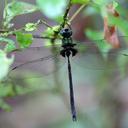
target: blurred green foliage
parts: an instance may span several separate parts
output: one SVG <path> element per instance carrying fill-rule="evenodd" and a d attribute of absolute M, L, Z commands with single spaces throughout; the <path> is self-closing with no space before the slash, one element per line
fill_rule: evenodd
<path fill-rule="evenodd" d="M 6 52 L 10 52 L 16 49 L 15 42 L 12 40 L 8 38 L 0 37 L 0 42 L 1 44 L 5 43 L 6 44 L 4 48 L 5 53 Z"/>
<path fill-rule="evenodd" d="M 26 48 L 30 46 L 32 44 L 33 38 L 32 34 L 19 32 L 16 32 L 16 39 L 18 42 L 20 46 L 20 48 Z"/>
<path fill-rule="evenodd" d="M 25 26 L 25 31 L 29 31 L 27 32 L 33 31 L 37 29 L 37 23 L 27 23 Z"/>
<path fill-rule="evenodd" d="M 44 0 L 36 0 L 37 2 L 37 4 L 40 9 L 44 14 L 50 18 L 54 19 L 55 18 L 61 15 L 63 15 L 64 11 L 64 9 L 66 6 L 66 1 L 60 0 L 46 0 L 48 1 Z"/>
<path fill-rule="evenodd" d="M 0 76 L 0 81 L 5 77 L 7 76 L 9 69 L 14 60 L 14 56 L 10 57 L 12 58 L 7 58 L 7 56 L 5 52 L 1 50 L 0 51 L 0 73 L 1 71 Z"/>
<path fill-rule="evenodd" d="M 88 4 L 90 1 L 91 0 L 71 0 L 72 4 Z"/>
<path fill-rule="evenodd" d="M 4 27 L 9 28 L 11 27 L 11 24 L 10 23 L 12 19 L 16 16 L 24 14 L 31 13 L 38 10 L 36 6 L 30 4 L 25 2 L 16 1 L 12 1 L 12 2 L 7 4 L 4 10 L 3 18 L 4 20 L 4 25 L 3 23 Z"/>
<path fill-rule="evenodd" d="M 42 83 L 44 86 L 46 83 L 44 79 L 40 82 L 39 80 L 24 80 L 20 81 L 17 79 L 18 82 L 15 84 L 11 81 L 5 82 L 9 72 L 10 67 L 14 61 L 14 57 L 9 58 L 7 57 L 8 53 L 12 52 L 17 49 L 16 45 L 24 49 L 29 47 L 33 42 L 33 38 L 32 31 L 38 30 L 39 23 L 26 23 L 23 28 L 15 29 L 13 26 L 12 20 L 17 16 L 24 14 L 32 13 L 36 11 L 41 11 L 46 17 L 50 19 L 58 25 L 49 27 L 45 24 L 48 27 L 43 31 L 41 33 L 41 37 L 46 36 L 51 38 L 45 41 L 47 42 L 46 46 L 49 46 L 50 39 L 61 38 L 60 34 L 56 35 L 61 27 L 62 23 L 65 19 L 63 17 L 65 10 L 68 6 L 68 1 L 60 0 L 36 0 L 36 5 L 29 4 L 29 3 L 16 0 L 7 4 L 4 9 L 3 20 L 3 28 L 0 28 L 6 32 L 0 32 L 0 44 L 5 44 L 4 48 L 0 52 L 0 108 L 9 111 L 11 110 L 11 107 L 6 103 L 4 99 L 9 97 L 13 97 L 18 95 L 22 95 L 41 90 L 43 88 L 47 89 L 53 92 L 57 92 L 57 89 L 50 90 L 51 86 L 47 87 L 42 87 Z M 113 25 L 117 27 L 120 34 L 128 35 L 128 27 L 127 23 L 128 21 L 127 17 L 128 9 L 123 7 L 120 1 L 108 0 L 71 0 L 72 6 L 78 5 L 77 7 L 84 5 L 88 6 L 81 11 L 82 16 L 87 18 L 90 17 L 99 16 L 103 22 L 105 16 L 109 17 L 108 18 L 108 25 L 112 26 Z M 111 50 L 115 50 L 113 48 L 107 41 L 103 40 L 104 37 L 103 30 L 98 30 L 88 29 L 84 28 L 84 32 L 87 37 L 93 41 L 92 43 L 96 45 L 99 52 L 99 54 L 94 54 L 92 60 L 88 57 L 86 62 L 89 66 L 93 65 L 94 60 L 97 60 L 97 66 L 100 62 L 106 62 L 109 57 Z M 84 128 L 85 126 L 88 128 L 104 128 L 106 121 L 109 117 L 107 114 L 108 110 L 104 110 L 102 106 L 100 110 L 96 110 L 96 112 L 91 112 L 94 114 L 88 113 L 80 113 L 79 111 L 79 116 L 81 121 L 77 123 L 77 128 Z M 128 54 L 127 47 L 124 49 L 122 49 L 118 52 L 116 57 L 114 59 L 116 60 L 113 64 L 113 60 L 111 61 L 112 67 L 116 62 L 117 69 L 119 66 L 119 73 L 122 77 L 126 77 L 127 71 L 126 73 L 128 63 L 128 59 L 126 59 Z M 108 93 L 109 89 L 105 86 L 111 85 L 110 79 L 114 79 L 114 77 L 111 77 L 114 73 L 110 67 L 105 65 L 106 70 L 102 74 L 95 73 L 99 78 L 97 81 L 101 84 L 101 82 L 103 86 L 98 86 L 96 87 L 99 92 L 99 95 L 101 95 L 100 90 L 103 94 L 104 90 Z M 106 7 L 106 5 L 112 1 L 114 9 L 121 15 L 118 18 L 108 14 Z M 51 127 L 54 127 L 67 128 L 72 126 L 72 123 L 66 120 L 59 124 L 54 124 L 56 125 Z M 21 84 L 27 83 L 28 86 L 23 87 L 18 84 L 19 81 Z M 16 41 L 12 40 L 11 35 L 16 35 Z M 66 19 L 66 23 L 69 23 L 70 19 L 67 15 Z M 126 37 L 124 40 L 126 46 L 128 45 L 127 43 L 128 39 Z M 80 77 L 77 71 L 75 78 Z M 73 12 L 72 16 L 77 12 L 79 8 L 74 12 Z M 81 70 L 80 72 L 84 71 L 81 65 Z M 107 73 L 108 78 L 104 77 Z M 81 59 L 78 63 L 82 63 Z M 89 70 L 85 73 L 89 74 Z M 84 49 L 84 52 L 89 49 Z M 98 57 L 100 53 L 102 56 Z M 84 74 L 81 78 L 83 77 L 85 78 Z M 108 116 L 104 117 L 105 113 L 106 115 Z M 96 22 L 95 20 L 92 22 Z M 58 23 L 59 20 L 59 25 Z M 61 41 L 56 41 L 59 42 Z M 55 74 L 57 77 L 56 73 Z"/>

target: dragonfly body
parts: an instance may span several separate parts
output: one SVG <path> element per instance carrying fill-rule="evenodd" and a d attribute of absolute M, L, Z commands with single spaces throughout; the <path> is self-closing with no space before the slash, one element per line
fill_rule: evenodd
<path fill-rule="evenodd" d="M 75 45 L 77 45 L 73 43 L 72 39 L 71 35 L 72 37 L 72 33 L 71 29 L 65 28 L 63 29 L 62 29 L 60 33 L 62 36 L 63 37 L 62 42 L 62 48 L 63 48 L 60 52 L 60 53 L 63 57 L 67 57 L 68 63 L 68 72 L 69 80 L 70 96 L 70 101 L 72 116 L 73 121 L 76 121 L 77 120 L 76 116 L 76 112 L 74 98 L 73 84 L 72 79 L 72 74 L 70 60 L 70 55 L 73 56 L 75 56 L 77 53 L 77 49 L 74 48 Z"/>
<path fill-rule="evenodd" d="M 70 88 L 70 102 L 71 106 L 72 118 L 75 122 L 76 120 L 76 114 L 74 98 L 73 85 L 72 78 L 72 74 L 70 61 L 70 57 L 72 57 L 76 55 L 77 54 L 77 56 L 74 61 L 80 65 L 89 69 L 98 70 L 105 70 L 106 72 L 106 67 L 110 66 L 109 69 L 113 68 L 113 66 L 114 65 L 109 65 L 114 62 L 116 55 L 117 57 L 117 52 L 119 53 L 119 57 L 121 54 L 124 58 L 125 55 L 127 60 L 127 51 L 125 52 L 124 50 L 128 49 L 127 48 L 117 49 L 123 52 L 120 52 L 120 53 L 115 51 L 111 53 L 106 52 L 102 51 L 101 52 L 97 51 L 97 47 L 96 43 L 92 45 L 92 41 L 89 45 L 84 43 L 82 44 L 77 43 L 77 49 L 75 48 L 76 44 L 73 42 L 72 37 L 72 32 L 71 28 L 62 28 L 61 32 L 60 30 L 60 34 L 62 37 L 61 51 L 60 49 L 60 45 L 56 45 L 55 48 L 59 48 L 60 56 L 57 50 L 57 57 L 61 56 L 67 59 L 68 67 L 69 86 Z M 32 56 L 32 59 L 30 58 L 31 56 L 24 61 L 24 63 L 22 62 L 19 63 L 21 64 L 15 64 L 18 66 L 14 66 L 10 72 L 10 75 L 15 75 L 16 71 L 18 71 L 18 68 L 20 71 L 32 71 L 30 70 L 35 68 L 35 67 L 39 68 L 39 72 L 42 71 L 43 71 L 47 68 L 43 69 L 44 66 L 46 62 L 46 66 L 48 65 L 47 63 L 49 60 L 53 60 L 56 59 L 55 55 L 51 54 L 51 52 L 50 51 L 50 55 L 44 56 L 42 55 L 42 51 L 44 52 L 45 50 L 48 51 L 48 48 L 46 47 L 31 47 L 25 51 L 21 53 L 21 56 L 23 60 L 25 59 L 24 55 L 29 55 L 29 51 L 30 53 L 30 55 L 35 55 L 41 51 L 40 57 L 37 58 L 37 55 L 36 57 Z M 99 53 L 101 53 L 101 55 L 108 55 L 109 53 L 110 57 L 110 60 L 104 62 L 104 58 L 102 59 Z M 98 42 L 98 46 L 102 46 L 104 42 L 104 39 L 103 41 L 99 40 Z M 40 77 L 41 79 L 42 75 L 38 76 L 39 75 L 33 75 L 28 78 L 31 78 L 36 77 L 36 78 Z M 85 52 L 81 53 L 81 46 L 86 49 Z M 98 60 L 98 64 L 96 60 L 96 59 L 98 59 L 95 57 L 99 57 Z M 126 38 L 126 37 L 122 39 L 121 42 L 125 42 L 122 40 Z M 79 61 L 79 58 L 80 60 L 82 56 L 82 61 Z M 111 62 L 109 61 L 113 61 L 109 64 L 106 62 Z M 29 65 L 32 68 L 29 70 Z M 97 42 L 97 40 L 94 40 L 94 42 Z M 40 65 L 44 65 L 41 68 Z M 50 70 L 49 72 L 51 73 L 52 70 Z M 79 54 L 76 53 L 79 51 Z M 92 55 L 89 57 L 88 56 L 88 55 Z M 47 73 L 47 71 L 46 70 L 46 75 Z M 94 57 L 93 58 L 93 59 L 90 58 Z M 34 65 L 38 64 L 37 65 L 37 66 Z M 26 77 L 23 78 L 26 79 Z M 108 57 L 109 59 L 109 56 L 107 56 Z M 88 61 L 83 61 L 86 60 Z M 101 64 L 100 62 L 101 59 Z M 50 61 L 49 63 L 51 64 Z M 82 63 L 85 62 L 87 63 Z M 28 69 L 27 67 L 28 64 Z M 86 58 L 87 56 L 88 58 Z M 18 60 L 17 62 L 19 62 Z M 114 68 L 116 68 L 115 66 Z M 33 71 L 35 71 L 34 69 Z M 39 63 L 39 66 L 38 65 Z M 107 63 L 107 66 L 106 65 Z"/>
<path fill-rule="evenodd" d="M 67 56 L 67 57 L 71 55 L 74 56 L 76 55 L 77 51 L 78 50 L 73 47 L 77 44 L 73 43 L 72 39 L 71 35 L 72 37 L 72 33 L 71 29 L 65 28 L 63 29 L 62 29 L 60 33 L 62 36 L 63 37 L 62 42 L 62 46 L 63 48 L 60 52 L 60 53 L 63 57 Z"/>

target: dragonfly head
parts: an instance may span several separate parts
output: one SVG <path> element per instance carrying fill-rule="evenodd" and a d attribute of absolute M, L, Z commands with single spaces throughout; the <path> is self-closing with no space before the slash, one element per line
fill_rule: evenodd
<path fill-rule="evenodd" d="M 68 28 L 63 28 L 60 32 L 60 33 L 63 37 L 64 38 L 70 38 L 72 35 L 72 30 Z"/>

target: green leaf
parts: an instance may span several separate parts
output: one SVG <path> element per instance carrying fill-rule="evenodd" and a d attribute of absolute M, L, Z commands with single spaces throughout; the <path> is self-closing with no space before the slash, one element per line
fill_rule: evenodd
<path fill-rule="evenodd" d="M 113 8 L 116 9 L 119 5 L 116 1 L 113 1 Z"/>
<path fill-rule="evenodd" d="M 113 4 L 114 9 L 116 9 L 118 7 L 118 3 L 116 1 L 112 0 L 93 0 L 94 4 L 95 4 L 100 8 L 100 12 L 102 16 L 102 17 L 106 17 L 108 14 L 108 12 L 106 6 L 107 5 L 111 4 L 109 3 Z"/>
<path fill-rule="evenodd" d="M 108 4 L 113 2 L 113 0 L 92 0 L 95 4 L 100 5 L 102 8 L 102 6 L 106 6 Z"/>
<path fill-rule="evenodd" d="M 13 86 L 9 84 L 10 85 L 0 84 L 0 97 L 14 96 L 15 94 L 13 88 Z"/>
<path fill-rule="evenodd" d="M 85 31 L 85 35 L 90 39 L 95 40 L 99 40 L 103 39 L 103 32 L 95 31 L 90 29 L 86 29 Z"/>
<path fill-rule="evenodd" d="M 71 2 L 74 4 L 87 4 L 91 1 L 89 0 L 72 0 Z"/>
<path fill-rule="evenodd" d="M 19 95 L 26 94 L 27 91 L 26 90 L 28 89 L 21 86 L 16 86 L 15 89 L 17 94 Z"/>
<path fill-rule="evenodd" d="M 25 26 L 25 31 L 33 31 L 37 29 L 37 23 L 27 23 Z"/>
<path fill-rule="evenodd" d="M 5 102 L 4 101 L 3 99 L 0 99 L 0 108 L 1 108 L 6 111 L 11 111 L 11 107 Z"/>
<path fill-rule="evenodd" d="M 45 30 L 42 34 L 43 36 L 54 37 L 55 32 L 59 30 L 58 29 L 61 27 L 59 26 L 55 26 L 51 28 L 47 28 L 46 31 Z M 53 45 L 50 40 L 46 40 L 44 43 L 45 46 L 51 47 Z M 61 42 L 56 40 L 55 44 L 57 45 L 61 44 Z"/>
<path fill-rule="evenodd" d="M 53 19 L 59 16 L 63 15 L 65 7 L 66 7 L 66 1 L 64 0 L 36 0 L 37 4 L 42 12 L 43 13 L 48 17 Z"/>
<path fill-rule="evenodd" d="M 125 77 L 127 73 L 127 72 L 128 58 L 127 60 L 128 56 L 128 50 L 126 49 L 121 51 L 120 51 L 118 55 L 117 60 L 118 67 L 121 67 L 119 68 L 120 74 L 121 75 L 123 76 L 121 77 Z M 120 55 L 120 53 L 121 53 L 121 54 Z M 123 55 L 122 56 L 122 54 L 123 54 Z"/>
<path fill-rule="evenodd" d="M 51 28 L 47 28 L 42 34 L 44 36 L 53 37 L 54 35 L 54 33 L 56 30 L 57 32 L 60 26 L 55 26 Z"/>
<path fill-rule="evenodd" d="M 127 18 L 127 8 L 126 8 L 123 6 L 122 8 L 121 4 L 117 4 L 119 5 L 114 9 L 118 12 L 119 12 L 120 16 Z"/>
<path fill-rule="evenodd" d="M 15 48 L 16 50 L 15 43 L 13 40 L 6 38 L 0 37 L 0 43 L 7 43 L 4 49 L 5 52 L 10 52 L 14 50 Z"/>
<path fill-rule="evenodd" d="M 87 29 L 85 33 L 88 38 L 94 41 L 94 42 L 97 46 L 102 55 L 105 59 L 107 58 L 107 54 L 105 53 L 107 53 L 111 50 L 109 49 L 112 49 L 112 47 L 108 42 L 104 40 L 103 35 L 103 33 L 101 32 L 96 31 L 88 29 Z"/>
<path fill-rule="evenodd" d="M 6 53 L 4 51 L 0 50 L 0 81 L 6 77 L 8 73 L 9 69 L 9 68 L 13 62 L 14 60 L 14 56 L 10 57 L 12 58 L 7 58 Z"/>
<path fill-rule="evenodd" d="M 16 39 L 18 42 L 20 46 L 20 48 L 26 48 L 30 46 L 32 44 L 33 38 L 32 34 L 24 33 L 20 32 L 16 32 Z"/>
<path fill-rule="evenodd" d="M 44 46 L 51 47 L 54 45 L 48 40 L 47 42 L 47 39 L 44 43 Z M 55 45 L 61 45 L 63 43 L 59 40 L 56 40 Z"/>
<path fill-rule="evenodd" d="M 14 1 L 8 4 L 7 5 L 4 10 L 4 17 L 3 15 L 4 21 L 4 25 L 7 29 L 8 28 L 11 26 L 9 24 L 10 22 L 15 16 L 24 14 L 31 13 L 35 11 L 37 11 L 37 7 L 34 5 L 24 2 L 16 1 Z"/>
<path fill-rule="evenodd" d="M 57 17 L 53 20 L 59 24 L 61 24 L 63 21 L 63 15 Z"/>
<path fill-rule="evenodd" d="M 100 13 L 100 9 L 98 8 L 93 4 L 91 6 L 87 6 L 84 10 L 83 13 L 86 17 L 92 15 L 90 16 L 95 15 Z"/>
<path fill-rule="evenodd" d="M 114 25 L 118 27 L 125 35 L 128 35 L 128 24 L 127 26 L 128 21 L 124 19 L 123 19 L 120 17 L 109 16 L 108 19 L 110 20 L 108 20 L 110 25 Z"/>

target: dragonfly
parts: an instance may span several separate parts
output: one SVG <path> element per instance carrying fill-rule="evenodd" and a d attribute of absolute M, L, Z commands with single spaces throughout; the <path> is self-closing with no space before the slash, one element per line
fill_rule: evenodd
<path fill-rule="evenodd" d="M 77 56 L 77 54 L 79 58 L 79 51 L 76 46 L 78 45 L 79 47 L 84 45 L 74 43 L 74 42 L 72 38 L 72 34 L 73 34 L 71 27 L 65 27 L 67 28 L 62 28 L 61 32 L 60 30 L 60 34 L 62 37 L 62 41 L 61 46 L 59 45 L 60 46 L 58 52 L 56 53 L 58 57 L 59 56 L 60 56 L 65 59 L 66 59 L 67 63 L 68 71 L 69 87 L 70 93 L 69 92 L 70 96 L 70 104 L 72 119 L 73 121 L 77 121 L 77 117 L 75 104 L 74 95 L 73 82 L 72 75 L 72 71 L 70 59 L 73 57 Z M 35 58 L 37 59 L 32 59 L 31 61 L 26 61 L 26 62 L 15 65 L 13 67 L 11 70 L 11 72 L 13 72 L 18 69 L 26 67 L 26 69 L 29 68 L 25 65 L 29 65 L 34 64 L 38 62 L 40 62 L 46 61 L 50 59 L 56 59 L 56 56 L 51 54 L 47 56 L 39 57 L 37 58 L 37 55 Z M 95 45 L 93 45 L 93 48 L 89 46 L 92 46 L 90 45 L 85 45 L 83 46 L 88 46 L 89 48 L 88 50 L 90 54 L 92 52 L 94 54 L 99 54 L 101 53 L 96 50 L 95 49 Z M 40 48 L 41 47 L 31 47 L 31 51 L 32 50 L 36 49 L 38 53 Z M 112 51 L 113 52 L 109 54 L 113 57 L 110 59 L 113 59 L 116 55 L 114 50 L 114 52 Z M 105 67 L 100 67 L 98 68 L 94 66 L 93 68 L 99 70 L 105 69 L 103 68 Z M 127 54 L 124 52 L 119 52 L 119 54 L 120 54 L 127 57 Z M 42 65 L 39 63 L 39 65 L 37 65 L 37 69 L 36 70 L 41 66 L 45 66 L 46 65 Z M 117 51 L 123 51 L 124 49 L 124 48 L 116 50 Z M 104 56 L 106 53 L 106 52 L 102 52 Z M 34 58 L 34 55 L 33 57 L 31 53 L 30 57 Z M 25 54 L 23 58 L 20 59 L 25 59 Z M 48 66 L 47 63 L 46 66 Z M 125 51 L 126 49 L 125 47 L 125 49 Z M 47 54 L 46 52 L 45 54 Z M 90 68 L 92 68 L 91 66 Z M 54 49 L 54 46 L 53 47 Z M 56 49 L 56 46 L 55 47 Z M 29 52 L 29 49 L 28 50 Z"/>

